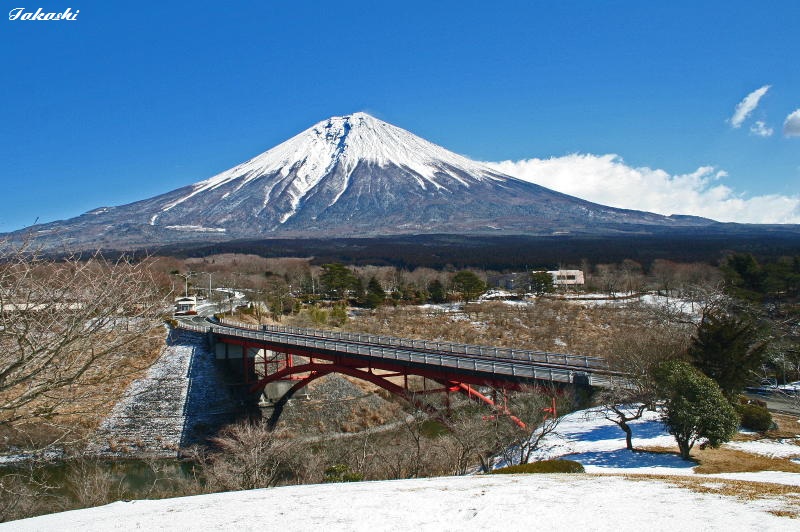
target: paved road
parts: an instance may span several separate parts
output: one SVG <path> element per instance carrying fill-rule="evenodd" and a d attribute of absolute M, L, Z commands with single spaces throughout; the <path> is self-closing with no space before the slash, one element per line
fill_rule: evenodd
<path fill-rule="evenodd" d="M 746 392 L 745 395 L 750 398 L 765 401 L 769 410 L 777 412 L 800 415 L 800 397 L 791 397 L 777 393 L 766 394 L 752 393 Z"/>

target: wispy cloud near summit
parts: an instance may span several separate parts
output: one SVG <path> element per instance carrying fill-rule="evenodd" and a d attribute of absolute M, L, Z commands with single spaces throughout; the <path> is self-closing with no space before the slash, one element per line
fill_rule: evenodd
<path fill-rule="evenodd" d="M 729 120 L 729 122 L 733 128 L 740 128 L 743 123 L 748 117 L 757 107 L 761 99 L 768 91 L 771 87 L 771 85 L 764 85 L 747 95 L 736 107 L 733 115 Z"/>

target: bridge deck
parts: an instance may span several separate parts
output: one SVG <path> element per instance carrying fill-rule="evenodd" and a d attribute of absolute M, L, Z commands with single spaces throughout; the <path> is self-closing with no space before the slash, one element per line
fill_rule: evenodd
<path fill-rule="evenodd" d="M 399 338 L 356 333 L 351 333 L 269 325 L 248 327 L 241 324 L 232 325 L 224 323 L 202 326 L 181 322 L 181 328 L 202 332 L 210 332 L 219 336 L 262 343 L 268 346 L 305 348 L 309 350 L 343 354 L 365 359 L 419 366 L 427 366 L 500 378 L 520 380 L 543 380 L 564 383 L 574 383 L 576 375 L 585 375 L 590 385 L 606 387 L 622 374 L 609 369 L 605 360 L 601 358 L 527 350 Z"/>

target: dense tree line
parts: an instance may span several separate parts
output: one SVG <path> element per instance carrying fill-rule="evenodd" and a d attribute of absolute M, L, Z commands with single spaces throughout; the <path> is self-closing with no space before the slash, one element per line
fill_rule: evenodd
<path fill-rule="evenodd" d="M 727 252 L 752 253 L 761 260 L 800 254 L 800 243 L 796 232 L 788 231 L 784 233 L 756 231 L 749 233 L 744 229 L 738 234 L 718 234 L 676 233 L 661 235 L 628 235 L 616 237 L 548 236 L 419 235 L 369 238 L 299 239 L 274 239 L 200 244 L 196 243 L 170 246 L 158 250 L 158 254 L 183 258 L 204 257 L 219 254 L 250 254 L 269 258 L 314 257 L 314 265 L 340 262 L 357 266 L 374 265 L 408 269 L 420 268 L 519 271 L 536 264 L 580 264 L 586 257 L 597 263 L 619 263 L 626 259 L 634 260 L 648 268 L 656 259 L 686 263 L 699 262 L 716 265 Z"/>

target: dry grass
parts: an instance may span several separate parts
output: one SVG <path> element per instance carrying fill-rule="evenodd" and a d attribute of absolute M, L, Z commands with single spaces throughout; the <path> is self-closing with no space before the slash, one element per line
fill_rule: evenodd
<path fill-rule="evenodd" d="M 0 422 L 0 452 L 11 447 L 24 448 L 40 448 L 56 442 L 63 444 L 80 441 L 92 432 L 118 401 L 132 381 L 141 377 L 161 353 L 164 343 L 163 335 L 159 333 L 143 339 L 122 356 L 115 357 L 112 368 L 99 366 L 85 374 L 81 380 L 72 386 L 60 388 L 43 395 L 19 411 L 30 419 L 11 425 Z M 54 414 L 43 417 L 35 414 L 40 411 L 49 411 L 57 404 Z"/>
<path fill-rule="evenodd" d="M 633 481 L 657 480 L 677 487 L 690 490 L 697 493 L 710 494 L 731 497 L 744 501 L 767 501 L 771 503 L 768 512 L 781 517 L 800 518 L 800 486 L 714 478 L 664 475 L 621 475 L 627 479 Z"/>
<path fill-rule="evenodd" d="M 694 450 L 692 454 L 698 465 L 694 471 L 699 474 L 729 473 L 738 472 L 779 471 L 795 473 L 800 473 L 800 464 L 797 464 L 786 458 L 775 458 L 724 448 L 716 449 Z"/>
<path fill-rule="evenodd" d="M 349 331 L 423 339 L 562 352 L 594 356 L 604 356 L 610 351 L 613 338 L 628 333 L 636 333 L 651 318 L 641 307 L 633 303 L 616 306 L 599 306 L 582 305 L 567 301 L 540 299 L 525 305 L 509 305 L 497 302 L 475 303 L 465 305 L 462 312 L 450 312 L 435 308 L 422 308 L 410 306 L 383 307 L 348 321 L 344 328 Z"/>
<path fill-rule="evenodd" d="M 716 449 L 708 448 L 702 449 L 696 445 L 691 452 L 691 458 L 698 464 L 694 469 L 695 473 L 702 474 L 731 473 L 769 471 L 777 471 L 795 473 L 800 473 L 800 465 L 787 458 L 774 458 L 723 447 Z M 654 453 L 677 454 L 677 447 L 654 447 L 641 447 L 640 450 Z M 737 435 L 735 441 L 754 441 L 746 435 Z M 800 446 L 798 446 L 798 455 L 800 455 Z"/>
<path fill-rule="evenodd" d="M 797 415 L 792 416 L 790 415 L 776 413 L 772 413 L 772 417 L 778 428 L 771 430 L 766 433 L 771 438 L 800 438 L 800 422 Z"/>
<path fill-rule="evenodd" d="M 787 458 L 776 458 L 763 456 L 723 447 L 718 449 L 701 449 L 696 447 L 692 452 L 693 458 L 700 464 L 695 468 L 695 472 L 702 474 L 738 472 L 776 471 L 800 473 L 800 465 Z M 763 434 L 737 434 L 733 441 L 762 441 L 796 439 L 799 431 L 796 427 L 798 423 L 797 416 L 792 416 L 781 414 L 773 414 L 773 420 L 777 424 L 777 429 L 770 430 Z M 800 444 L 797 448 L 797 455 L 800 456 Z"/>

